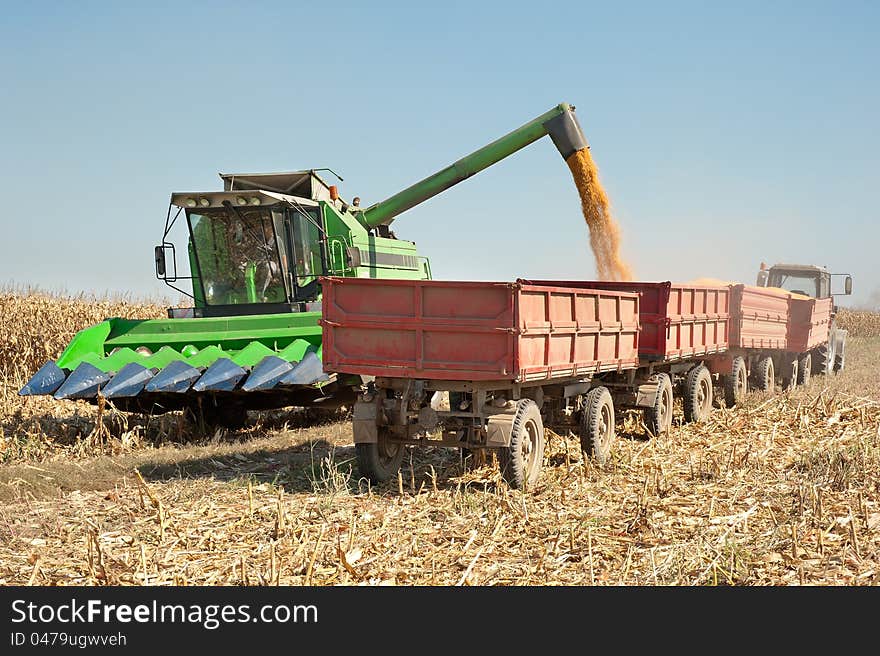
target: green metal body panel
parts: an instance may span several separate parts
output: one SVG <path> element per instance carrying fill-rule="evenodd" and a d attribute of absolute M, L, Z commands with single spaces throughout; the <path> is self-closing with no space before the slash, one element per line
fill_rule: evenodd
<path fill-rule="evenodd" d="M 253 366 L 269 354 L 296 363 L 309 351 L 317 353 L 321 345 L 320 311 L 269 315 L 238 316 L 217 318 L 141 320 L 113 318 L 79 331 L 57 361 L 59 367 L 73 369 L 85 361 L 106 372 L 115 372 L 132 361 L 149 368 L 161 368 L 175 360 L 182 360 L 196 367 L 209 366 L 220 357 L 228 357 L 241 366 Z M 188 357 L 183 352 L 186 347 L 195 347 L 197 353 Z"/>

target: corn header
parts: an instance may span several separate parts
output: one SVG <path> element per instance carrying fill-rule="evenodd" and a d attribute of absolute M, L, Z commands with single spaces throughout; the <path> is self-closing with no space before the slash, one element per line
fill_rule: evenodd
<path fill-rule="evenodd" d="M 549 134 L 564 159 L 587 145 L 571 105 L 564 103 L 385 200 L 364 208 L 348 203 L 314 169 L 282 173 L 222 174 L 223 190 L 172 193 L 162 243 L 154 249 L 157 278 L 193 299 L 191 308 L 169 308 L 167 319 L 145 320 L 110 318 L 79 332 L 56 361 L 47 362 L 19 392 L 23 395 L 52 395 L 57 399 L 85 399 L 95 403 L 100 395 L 124 410 L 151 414 L 191 408 L 212 424 L 236 428 L 244 422 L 247 410 L 295 406 L 333 408 L 350 403 L 361 380 L 324 373 L 321 356 L 321 276 L 423 280 L 432 278 L 429 260 L 418 253 L 414 242 L 397 238 L 389 226 L 397 216 Z M 186 252 L 191 276 L 179 275 L 175 247 L 168 235 L 179 220 L 185 222 L 189 234 Z"/>

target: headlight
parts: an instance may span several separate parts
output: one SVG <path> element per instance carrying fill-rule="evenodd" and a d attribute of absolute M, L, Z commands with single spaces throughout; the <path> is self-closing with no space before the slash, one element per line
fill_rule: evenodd
<path fill-rule="evenodd" d="M 247 200 L 244 196 L 240 196 L 236 198 L 236 201 L 238 205 L 245 205 L 247 204 Z"/>
<path fill-rule="evenodd" d="M 206 198 L 203 197 L 199 199 L 199 203 L 202 207 L 206 207 L 210 206 L 210 199 Z"/>
<path fill-rule="evenodd" d="M 197 203 L 196 204 L 196 200 L 192 198 L 187 198 L 189 199 L 186 199 L 185 203 L 187 207 L 195 207 Z"/>
<path fill-rule="evenodd" d="M 253 205 L 260 205 L 261 201 L 259 197 L 251 197 L 250 200 L 250 204 Z"/>

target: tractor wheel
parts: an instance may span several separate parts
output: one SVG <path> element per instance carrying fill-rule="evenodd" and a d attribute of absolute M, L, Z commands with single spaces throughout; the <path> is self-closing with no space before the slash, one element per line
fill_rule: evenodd
<path fill-rule="evenodd" d="M 844 370 L 845 365 L 846 336 L 837 344 L 834 360 L 833 370 L 837 373 Z"/>
<path fill-rule="evenodd" d="M 813 360 L 813 374 L 826 375 L 830 375 L 833 371 L 836 356 L 835 352 L 833 335 L 827 343 L 820 345 L 815 352 L 816 356 Z"/>
<path fill-rule="evenodd" d="M 591 389 L 585 396 L 580 431 L 581 446 L 584 453 L 595 461 L 598 465 L 603 466 L 609 460 L 615 436 L 615 415 L 613 401 L 609 390 L 603 386 Z"/>
<path fill-rule="evenodd" d="M 517 402 L 516 413 L 513 420 L 510 443 L 508 447 L 499 450 L 499 464 L 502 476 L 513 489 L 528 489 L 533 487 L 538 479 L 542 464 L 545 445 L 544 427 L 539 407 L 532 399 L 522 399 Z"/>
<path fill-rule="evenodd" d="M 772 393 L 775 391 L 776 384 L 775 369 L 772 357 L 768 355 L 764 355 L 758 362 L 755 368 L 754 375 L 756 389 L 763 392 Z"/>
<path fill-rule="evenodd" d="M 356 443 L 356 454 L 358 467 L 361 475 L 375 484 L 381 483 L 389 480 L 397 473 L 401 465 L 405 452 L 405 446 L 400 443 L 395 443 L 391 441 L 390 433 L 386 426 L 378 426 L 377 443 Z"/>
<path fill-rule="evenodd" d="M 797 385 L 806 385 L 810 380 L 812 369 L 812 357 L 811 353 L 806 353 L 801 355 L 798 361 Z"/>
<path fill-rule="evenodd" d="M 665 373 L 657 373 L 650 376 L 649 381 L 657 383 L 658 388 L 653 407 L 643 409 L 643 418 L 647 429 L 652 436 L 659 436 L 668 432 L 672 424 L 673 398 L 673 389 L 669 375 Z"/>
<path fill-rule="evenodd" d="M 701 422 L 708 418 L 712 408 L 713 398 L 713 384 L 710 371 L 702 364 L 691 369 L 686 376 L 683 399 L 684 417 L 686 422 Z"/>
<path fill-rule="evenodd" d="M 736 356 L 733 361 L 731 373 L 725 376 L 724 385 L 724 396 L 727 407 L 732 407 L 743 400 L 748 391 L 748 378 L 746 362 L 742 356 Z"/>

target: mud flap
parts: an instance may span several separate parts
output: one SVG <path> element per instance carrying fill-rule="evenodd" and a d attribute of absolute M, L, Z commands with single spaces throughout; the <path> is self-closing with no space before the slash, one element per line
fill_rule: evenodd
<path fill-rule="evenodd" d="M 636 408 L 650 408 L 654 406 L 659 389 L 659 385 L 655 382 L 644 381 L 636 384 L 633 389 L 624 391 L 616 389 L 612 391 L 612 396 L 614 405 L 619 407 Z"/>
<path fill-rule="evenodd" d="M 513 421 L 515 414 L 506 413 L 502 414 L 489 415 L 486 428 L 488 447 L 506 447 L 510 445 Z"/>
<path fill-rule="evenodd" d="M 378 440 L 378 407 L 377 398 L 370 402 L 366 402 L 359 400 L 355 403 L 353 410 L 353 440 L 355 444 L 364 443 L 375 444 Z"/>

